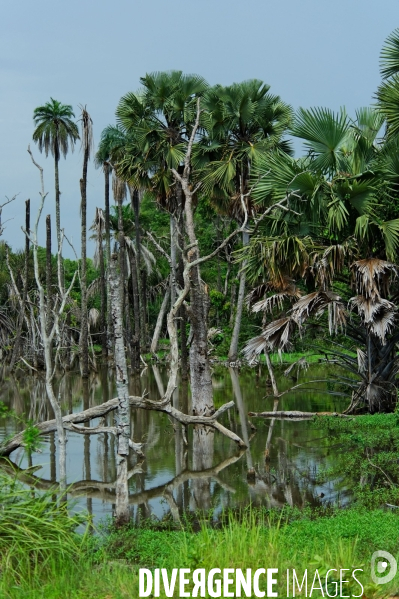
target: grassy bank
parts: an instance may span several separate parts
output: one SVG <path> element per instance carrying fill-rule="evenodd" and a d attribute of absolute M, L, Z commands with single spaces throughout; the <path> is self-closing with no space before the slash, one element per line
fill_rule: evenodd
<path fill-rule="evenodd" d="M 118 531 L 106 528 L 90 539 L 76 536 L 72 531 L 72 520 L 69 540 L 59 536 L 59 543 L 47 547 L 46 540 L 41 539 L 46 552 L 36 555 L 31 566 L 26 559 L 18 570 L 9 558 L 12 552 L 3 545 L 0 559 L 2 572 L 0 583 L 0 597 L 18 599 L 68 599 L 132 599 L 138 597 L 138 567 L 155 568 L 215 568 L 278 568 L 281 580 L 278 596 L 287 596 L 283 573 L 293 568 L 302 575 L 306 568 L 312 578 L 316 568 L 322 579 L 329 568 L 362 568 L 365 572 L 357 576 L 364 586 L 365 597 L 381 597 L 397 590 L 395 582 L 379 587 L 370 581 L 370 559 L 374 550 L 383 549 L 398 557 L 399 517 L 396 513 L 379 510 L 369 511 L 351 509 L 319 517 L 310 512 L 288 511 L 282 514 L 248 511 L 238 515 L 227 515 L 222 527 L 216 529 L 205 526 L 197 533 L 187 530 L 157 530 L 151 527 L 122 529 Z M 358 594 L 360 588 L 347 583 L 342 591 L 347 595 Z M 73 547 L 75 552 L 73 556 L 62 548 Z M 322 596 L 316 590 L 311 596 Z"/>

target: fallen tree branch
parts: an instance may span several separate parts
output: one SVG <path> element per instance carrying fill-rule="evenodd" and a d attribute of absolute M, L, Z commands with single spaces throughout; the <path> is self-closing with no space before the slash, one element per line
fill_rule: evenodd
<path fill-rule="evenodd" d="M 190 424 L 195 425 L 201 424 L 214 428 L 238 444 L 239 447 L 245 448 L 246 446 L 240 437 L 220 424 L 216 419 L 222 414 L 235 405 L 233 401 L 223 405 L 212 416 L 197 416 L 185 414 L 171 405 L 164 400 L 158 401 L 149 400 L 138 396 L 129 396 L 129 402 L 131 407 L 158 411 L 166 413 L 176 420 L 186 425 Z M 62 418 L 65 429 L 84 434 L 84 427 L 80 427 L 74 428 L 74 425 L 105 416 L 110 412 L 116 410 L 118 406 L 118 399 L 114 398 L 98 406 L 93 407 L 78 413 L 67 415 Z M 8 456 L 14 451 L 23 445 L 23 439 L 24 431 L 22 431 L 10 439 L 5 441 L 0 447 L 0 456 Z M 44 435 L 57 431 L 55 418 L 35 425 L 39 431 L 39 435 Z M 96 433 L 111 432 L 106 428 L 97 427 Z M 94 428 L 88 431 L 94 431 Z"/>
<path fill-rule="evenodd" d="M 307 412 L 297 411 L 276 411 L 254 412 L 249 412 L 248 416 L 252 417 L 267 418 L 305 419 L 313 418 L 316 416 L 331 416 L 341 418 L 350 418 L 351 416 L 335 412 Z"/>

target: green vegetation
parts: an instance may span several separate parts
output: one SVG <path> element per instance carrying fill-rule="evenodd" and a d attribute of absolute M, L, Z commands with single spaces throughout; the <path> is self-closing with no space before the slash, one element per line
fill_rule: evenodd
<path fill-rule="evenodd" d="M 303 511 L 288 509 L 280 513 L 247 509 L 243 512 L 224 514 L 222 527 L 213 528 L 205 524 L 195 533 L 188 524 L 175 530 L 159 529 L 148 521 L 141 528 L 130 527 L 114 530 L 111 525 L 105 526 L 94 536 L 80 536 L 72 531 L 81 519 L 68 517 L 64 509 L 52 507 L 49 496 L 31 497 L 31 491 L 15 491 L 15 483 L 0 487 L 1 499 L 8 498 L 7 531 L 12 530 L 12 544 L 4 534 L 4 525 L 0 530 L 2 576 L 0 580 L 0 596 L 9 599 L 57 599 L 130 599 L 138 596 L 138 568 L 183 567 L 192 569 L 201 568 L 256 568 L 275 567 L 283 574 L 289 568 L 303 573 L 306 568 L 312 573 L 317 569 L 322 577 L 329 568 L 360 568 L 365 571 L 359 575 L 367 597 L 379 597 L 395 590 L 394 582 L 381 589 L 370 581 L 369 573 L 371 553 L 382 547 L 398 558 L 399 516 L 393 512 L 357 510 L 356 509 L 332 511 L 327 515 L 316 515 L 307 509 Z M 344 592 L 358 594 L 356 589 L 346 584 Z M 26 526 L 17 520 L 23 513 Z M 285 596 L 284 581 L 278 590 Z M 49 518 L 49 523 L 44 527 L 44 518 Z M 37 549 L 37 542 L 41 542 L 41 549 Z"/>
<path fill-rule="evenodd" d="M 336 447 L 335 451 L 340 454 L 345 455 L 345 459 L 336 460 L 336 465 L 329 470 L 319 474 L 319 479 L 325 479 L 339 477 L 342 481 L 342 485 L 351 490 L 355 504 L 370 509 L 387 504 L 399 505 L 399 414 L 381 414 L 370 416 L 361 416 L 351 419 L 320 418 L 316 426 L 321 426 L 333 440 Z"/>

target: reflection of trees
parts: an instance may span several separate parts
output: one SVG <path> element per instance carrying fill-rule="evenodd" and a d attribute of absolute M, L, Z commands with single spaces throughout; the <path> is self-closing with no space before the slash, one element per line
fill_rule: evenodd
<path fill-rule="evenodd" d="M 235 489 L 222 481 L 219 477 L 221 471 L 238 461 L 245 451 L 241 450 L 238 454 L 222 461 L 217 466 L 201 470 L 185 470 L 166 483 L 149 489 L 140 491 L 129 495 L 129 504 L 134 505 L 147 504 L 148 501 L 165 496 L 167 498 L 188 481 L 194 483 L 212 479 L 227 491 L 234 493 Z M 74 497 L 83 496 L 113 503 L 115 502 L 115 482 L 105 482 L 94 480 L 83 480 L 68 485 L 68 494 Z M 50 480 L 38 477 L 35 472 L 42 467 L 38 466 L 27 469 L 23 469 L 9 460 L 0 458 L 0 468 L 22 482 L 39 490 L 47 490 L 56 489 L 58 485 Z M 129 479 L 142 473 L 142 462 L 135 465 L 128 473 Z M 207 509 L 207 505 L 197 504 L 197 509 Z"/>
<path fill-rule="evenodd" d="M 324 500 L 335 499 L 337 481 L 316 491 L 318 485 L 311 469 L 321 462 L 328 467 L 332 458 L 336 459 L 336 452 L 330 455 L 331 442 L 318 440 L 319 433 L 313 434 L 303 423 L 283 422 L 277 418 L 272 419 L 269 426 L 260 425 L 255 437 L 251 437 L 252 432 L 248 427 L 248 408 L 259 412 L 265 409 L 273 410 L 273 400 L 264 400 L 262 391 L 257 390 L 251 374 L 235 372 L 232 377 L 226 369 L 214 375 L 216 406 L 235 396 L 236 410 L 225 414 L 225 423 L 251 445 L 244 460 L 223 471 L 214 486 L 212 472 L 213 460 L 219 461 L 235 451 L 232 443 L 222 442 L 220 436 L 194 434 L 189 446 L 185 425 L 164 414 L 142 409 L 131 410 L 133 441 L 145 443 L 146 459 L 137 471 L 134 456 L 130 456 L 130 500 L 139 507 L 134 515 L 140 518 L 159 508 L 159 497 L 166 500 L 174 517 L 189 509 L 204 509 L 211 504 L 217 506 L 247 504 L 249 499 L 256 504 L 280 507 L 286 504 L 301 506 L 305 503 L 321 504 L 317 495 L 322 489 L 326 496 Z M 86 436 L 77 442 L 75 434 L 69 444 L 78 443 L 84 468 L 83 480 L 71 487 L 73 494 L 107 501 L 110 509 L 115 497 L 113 482 L 116 478 L 116 468 L 114 436 L 105 432 L 94 439 Z M 114 396 L 113 372 L 105 368 L 89 378 L 88 390 L 83 391 L 81 377 L 69 372 L 57 381 L 57 389 L 64 398 L 63 412 L 78 412 L 84 407 L 96 407 Z M 3 381 L 0 400 L 35 420 L 42 421 L 52 416 L 45 393 L 44 380 L 34 375 L 15 376 Z M 162 398 L 168 373 L 159 368 L 157 377 L 150 366 L 141 377 L 129 377 L 129 393 L 139 396 L 146 390 L 152 398 Z M 303 392 L 299 398 L 285 396 L 280 402 L 283 407 L 317 411 L 321 407 L 309 393 Z M 187 386 L 179 379 L 172 400 L 173 408 L 187 414 L 191 413 Z M 49 433 L 47 447 L 49 468 L 47 484 L 56 489 L 56 462 L 54 454 L 57 445 L 53 434 Z M 8 420 L 6 435 L 12 434 L 23 427 Z M 106 426 L 114 426 L 114 416 L 111 411 L 106 417 Z M 183 482 L 168 489 L 169 482 L 178 480 Z M 278 378 L 279 388 L 284 389 L 285 380 Z M 246 478 L 252 465 L 255 477 Z M 309 449 L 304 444 L 314 442 L 315 447 Z M 28 478 L 26 484 L 33 485 L 35 481 Z M 336 409 L 336 405 L 328 404 L 327 409 Z"/>

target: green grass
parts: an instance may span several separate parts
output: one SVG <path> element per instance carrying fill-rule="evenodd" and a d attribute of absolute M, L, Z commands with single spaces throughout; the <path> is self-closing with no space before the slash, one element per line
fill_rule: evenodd
<path fill-rule="evenodd" d="M 365 597 L 384 596 L 397 589 L 394 582 L 379 588 L 369 581 L 370 559 L 373 551 L 383 548 L 398 557 L 399 515 L 391 512 L 358 510 L 344 510 L 333 513 L 328 517 L 317 517 L 310 511 L 291 510 L 278 514 L 247 509 L 239 515 L 228 514 L 222 527 L 217 529 L 205 526 L 197 533 L 187 530 L 159 530 L 129 527 L 118 531 L 108 527 L 78 549 L 74 560 L 58 561 L 57 551 L 42 572 L 36 570 L 34 576 L 6 582 L 4 578 L 0 578 L 0 596 L 9 599 L 132 599 L 138 597 L 138 567 L 183 567 L 192 569 L 231 568 L 251 569 L 277 567 L 281 573 L 293 568 L 302 573 L 307 568 L 312 575 L 317 567 L 322 576 L 330 568 L 364 568 L 364 573 L 359 576 L 365 588 Z M 360 587 L 347 585 L 344 590 L 345 594 L 358 593 Z M 279 596 L 286 596 L 285 586 L 279 589 Z"/>
<path fill-rule="evenodd" d="M 319 473 L 318 479 L 340 478 L 346 488 L 352 489 L 353 501 L 359 506 L 371 509 L 389 504 L 399 505 L 399 414 L 387 414 L 364 415 L 346 419 L 326 418 L 317 418 L 317 427 L 325 429 L 335 448 L 334 450 L 340 457 L 329 471 Z"/>

